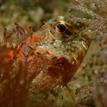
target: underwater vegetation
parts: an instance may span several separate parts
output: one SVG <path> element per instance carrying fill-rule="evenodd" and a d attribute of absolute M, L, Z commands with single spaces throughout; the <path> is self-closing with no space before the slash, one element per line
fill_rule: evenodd
<path fill-rule="evenodd" d="M 106 101 L 107 97 L 107 39 L 107 1 L 105 0 L 45 0 L 41 1 L 37 0 L 33 1 L 34 0 L 15 0 L 3 1 L 1 0 L 0 3 L 0 61 L 0 107 L 106 107 L 107 105 Z"/>

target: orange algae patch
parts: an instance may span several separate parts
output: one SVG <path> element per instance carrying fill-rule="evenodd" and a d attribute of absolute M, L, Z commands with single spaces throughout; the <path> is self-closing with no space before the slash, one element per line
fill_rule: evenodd
<path fill-rule="evenodd" d="M 39 41 L 43 39 L 43 37 L 37 36 L 35 36 L 34 33 L 31 37 L 31 43 L 34 43 Z"/>
<path fill-rule="evenodd" d="M 27 41 L 26 39 L 27 43 L 29 43 L 34 44 L 41 40 L 43 40 L 43 37 L 34 35 L 33 33 L 28 39 L 27 37 Z"/>
<path fill-rule="evenodd" d="M 14 54 L 13 50 L 10 50 L 5 56 L 6 61 L 10 61 L 13 60 Z"/>

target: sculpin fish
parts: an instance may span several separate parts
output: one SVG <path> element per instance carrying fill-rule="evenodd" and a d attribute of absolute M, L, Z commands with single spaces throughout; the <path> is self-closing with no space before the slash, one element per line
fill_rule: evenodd
<path fill-rule="evenodd" d="M 4 53 L 3 54 L 8 64 L 10 61 L 14 69 L 18 69 L 18 62 L 22 63 L 21 65 L 25 66 L 26 70 L 26 72 L 30 72 L 34 73 L 32 81 L 36 88 L 40 90 L 44 90 L 58 85 L 62 85 L 65 86 L 72 78 L 76 72 L 79 67 L 85 56 L 91 41 L 91 39 L 88 35 L 83 32 L 87 27 L 88 25 L 84 23 L 79 20 L 73 21 L 68 18 L 64 18 L 63 16 L 57 16 L 59 17 L 53 19 L 49 21 L 44 25 L 36 32 L 31 33 L 31 35 L 19 43 L 9 49 Z M 27 35 L 19 26 L 19 31 L 23 32 Z M 4 47 L 1 47 L 1 51 L 2 51 Z M 6 70 L 6 67 L 2 69 Z"/>

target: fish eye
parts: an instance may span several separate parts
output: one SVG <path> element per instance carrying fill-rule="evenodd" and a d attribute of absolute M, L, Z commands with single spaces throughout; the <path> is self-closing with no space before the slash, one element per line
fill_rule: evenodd
<path fill-rule="evenodd" d="M 67 30 L 65 25 L 63 24 L 59 24 L 56 26 L 56 30 L 59 32 L 65 32 Z"/>

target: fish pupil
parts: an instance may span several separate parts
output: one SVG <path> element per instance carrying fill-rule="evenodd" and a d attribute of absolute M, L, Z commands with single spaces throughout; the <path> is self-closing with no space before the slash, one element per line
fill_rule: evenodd
<path fill-rule="evenodd" d="M 61 25 L 57 25 L 58 30 L 61 32 L 67 31 L 66 30 L 66 28 L 64 24 L 59 24 Z"/>

